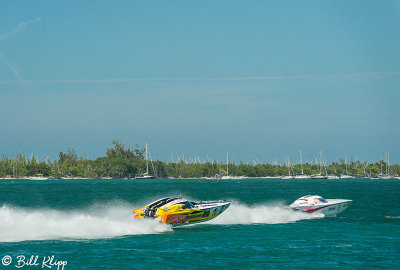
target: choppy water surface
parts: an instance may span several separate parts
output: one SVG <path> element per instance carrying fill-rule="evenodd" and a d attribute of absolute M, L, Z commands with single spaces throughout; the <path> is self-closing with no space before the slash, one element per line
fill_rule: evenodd
<path fill-rule="evenodd" d="M 226 181 L 196 180 L 66 180 L 54 181 L 0 180 L 0 260 L 9 255 L 13 261 L 7 266 L 1 261 L 0 269 L 15 269 L 20 254 L 27 258 L 38 255 L 40 264 L 44 257 L 54 255 L 57 260 L 67 261 L 66 269 L 203 269 L 207 268 L 232 269 L 248 268 L 260 269 L 305 267 L 315 269 L 322 267 L 355 269 L 368 268 L 400 269 L 400 180 L 301 180 L 253 179 Z M 164 196 L 181 196 L 194 200 L 206 200 L 229 199 L 235 201 L 222 215 L 207 223 L 175 228 L 150 220 L 134 221 L 131 210 Z M 310 215 L 288 210 L 286 206 L 299 197 L 308 194 L 316 194 L 329 198 L 344 198 L 353 200 L 353 204 L 336 218 L 325 218 L 320 215 Z M 21 269 L 43 269 L 40 265 L 26 265 Z"/>

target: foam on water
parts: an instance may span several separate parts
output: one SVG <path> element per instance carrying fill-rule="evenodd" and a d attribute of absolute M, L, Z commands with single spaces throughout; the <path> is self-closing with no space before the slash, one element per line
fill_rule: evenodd
<path fill-rule="evenodd" d="M 249 206 L 242 204 L 233 203 L 226 211 L 216 218 L 207 223 L 212 224 L 271 224 L 290 223 L 295 222 L 300 220 L 309 219 L 322 218 L 325 216 L 322 214 L 310 214 L 302 212 L 297 211 L 293 211 L 282 203 L 272 203 L 260 205 Z"/>
<path fill-rule="evenodd" d="M 160 233 L 170 231 L 171 227 L 154 220 L 136 220 L 133 218 L 132 211 L 136 207 L 118 202 L 104 205 L 102 204 L 97 204 L 83 210 L 72 210 L 68 211 L 49 209 L 33 209 L 4 205 L 0 206 L 0 242 L 15 242 L 31 240 L 50 240 L 54 239 L 58 240 L 75 239 L 93 239 L 110 238 L 131 235 Z"/>
<path fill-rule="evenodd" d="M 155 220 L 148 219 L 142 220 L 134 220 L 131 210 L 139 208 L 123 202 L 114 202 L 102 204 L 98 203 L 84 209 L 74 210 L 59 210 L 44 208 L 26 208 L 13 206 L 4 204 L 0 208 L 0 242 L 14 242 L 34 240 L 64 240 L 97 239 L 118 237 L 130 235 L 151 234 L 166 232 L 172 230 L 171 226 L 163 224 Z M 321 218 L 323 215 L 294 212 L 282 203 L 267 204 L 250 206 L 238 203 L 233 203 L 226 211 L 216 218 L 208 222 L 208 224 L 224 225 L 241 224 L 270 224 L 289 223 L 306 219 Z"/>

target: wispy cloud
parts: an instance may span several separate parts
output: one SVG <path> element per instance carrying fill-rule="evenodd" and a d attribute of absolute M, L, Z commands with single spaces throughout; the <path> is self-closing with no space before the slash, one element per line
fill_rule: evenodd
<path fill-rule="evenodd" d="M 2 62 L 12 71 L 14 75 L 17 80 L 17 82 L 22 83 L 23 81 L 23 80 L 17 68 L 17 67 L 14 66 L 5 59 L 1 51 L 0 52 L 0 62 Z"/>
<path fill-rule="evenodd" d="M 346 80 L 344 79 L 365 78 L 374 79 L 387 76 L 400 76 L 400 71 L 396 71 L 394 72 L 363 72 L 359 73 L 337 74 L 315 75 L 304 75 L 282 76 L 260 76 L 238 77 L 223 77 L 183 78 L 112 78 L 98 79 L 76 80 L 29 80 L 24 82 L 31 84 L 87 84 L 110 83 L 120 83 L 143 82 L 163 82 L 208 81 L 250 81 L 287 80 L 296 80 L 319 79 L 339 79 Z M 18 81 L 0 81 L 0 84 L 13 84 L 18 83 Z M 0 59 L 1 61 L 1 54 Z"/>
<path fill-rule="evenodd" d="M 18 34 L 20 32 L 24 31 L 28 25 L 33 24 L 40 22 L 41 18 L 41 17 L 38 18 L 34 20 L 31 20 L 18 24 L 18 26 L 11 30 L 5 33 L 1 34 L 0 35 L 0 42 L 4 41 L 5 40 L 11 36 Z"/>
<path fill-rule="evenodd" d="M 1 34 L 0 35 L 0 43 L 7 39 L 11 36 L 15 35 L 25 30 L 28 25 L 33 24 L 40 22 L 41 18 L 41 17 L 38 18 L 34 20 L 31 20 L 18 24 L 18 26 L 11 30 L 5 33 Z M 21 76 L 19 72 L 18 68 L 11 64 L 4 56 L 1 50 L 0 53 L 0 62 L 2 62 L 11 70 L 15 77 L 18 83 L 24 83 L 24 81 Z"/>

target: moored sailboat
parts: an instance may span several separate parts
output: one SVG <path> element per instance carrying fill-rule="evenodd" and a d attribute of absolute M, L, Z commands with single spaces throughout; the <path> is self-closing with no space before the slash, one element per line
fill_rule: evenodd
<path fill-rule="evenodd" d="M 212 176 L 212 180 L 230 180 L 241 179 L 241 177 L 230 175 L 229 174 L 229 157 L 228 152 L 226 156 L 227 158 L 226 171 L 226 175 L 224 174 L 216 174 L 213 178 Z"/>
<path fill-rule="evenodd" d="M 151 175 L 149 175 L 148 157 L 148 146 L 146 142 L 145 154 L 146 166 L 146 172 L 142 174 L 139 174 L 135 176 L 135 179 L 154 179 L 155 177 Z"/>
<path fill-rule="evenodd" d="M 291 164 L 290 159 L 288 159 L 287 164 L 288 171 L 288 175 L 286 176 L 282 176 L 281 179 L 285 179 L 286 180 L 290 179 L 294 179 L 294 177 L 291 173 L 291 166 L 292 168 Z"/>
<path fill-rule="evenodd" d="M 311 177 L 309 175 L 305 175 L 303 169 L 302 156 L 302 152 L 300 149 L 300 156 L 301 170 L 301 174 L 295 175 L 294 178 L 297 179 L 307 179 Z"/>
<path fill-rule="evenodd" d="M 322 175 L 322 151 L 320 151 L 319 169 L 319 174 L 315 174 L 311 176 L 311 179 L 327 179 L 327 176 Z"/>
<path fill-rule="evenodd" d="M 35 180 L 39 181 L 44 180 L 49 180 L 50 178 L 51 177 L 47 177 L 42 174 L 37 174 L 36 176 L 32 176 L 27 179 L 30 180 Z"/>
<path fill-rule="evenodd" d="M 349 176 L 348 169 L 348 165 L 347 158 L 345 155 L 345 162 L 346 170 L 346 174 L 341 174 L 340 179 L 350 179 L 354 177 L 350 175 Z"/>
<path fill-rule="evenodd" d="M 381 165 L 381 174 L 378 175 L 379 180 L 380 179 L 389 180 L 387 179 L 392 179 L 392 177 L 389 172 L 390 165 L 389 160 L 389 153 L 385 153 L 386 158 L 386 162 L 385 166 L 386 168 L 386 172 L 384 175 L 382 172 L 382 162 Z"/>

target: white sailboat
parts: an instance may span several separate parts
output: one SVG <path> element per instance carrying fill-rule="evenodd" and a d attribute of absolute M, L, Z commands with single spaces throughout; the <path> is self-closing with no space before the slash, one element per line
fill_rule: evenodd
<path fill-rule="evenodd" d="M 146 166 L 146 172 L 142 174 L 140 174 L 136 176 L 135 175 L 135 179 L 154 179 L 155 177 L 151 175 L 149 175 L 148 157 L 148 146 L 146 142 L 145 154 Z"/>
<path fill-rule="evenodd" d="M 345 155 L 346 174 L 342 174 L 340 177 L 340 179 L 350 179 L 354 177 L 352 175 L 351 177 L 348 173 L 348 169 L 347 158 Z"/>
<path fill-rule="evenodd" d="M 319 174 L 313 175 L 312 174 L 311 179 L 327 179 L 327 178 L 326 174 L 324 177 L 322 174 L 322 151 L 320 151 L 320 155 L 319 166 L 320 171 Z"/>
<path fill-rule="evenodd" d="M 335 175 L 328 175 L 327 178 L 328 179 L 334 180 L 335 179 L 341 179 L 337 176 Z"/>
<path fill-rule="evenodd" d="M 228 152 L 226 156 L 227 158 L 226 173 L 226 175 L 222 175 L 219 180 L 231 180 L 240 179 L 240 177 L 229 175 L 229 159 Z"/>
<path fill-rule="evenodd" d="M 49 180 L 50 178 L 51 177 L 47 177 L 42 174 L 37 174 L 36 176 L 32 176 L 27 179 L 32 180 L 40 180 L 38 181 L 43 180 Z"/>
<path fill-rule="evenodd" d="M 291 175 L 291 169 L 290 171 L 291 167 L 291 164 L 290 159 L 288 159 L 287 164 L 288 171 L 288 175 L 286 176 L 282 176 L 281 179 L 285 179 L 286 180 L 290 179 L 294 179 L 294 177 L 295 176 Z"/>
<path fill-rule="evenodd" d="M 302 156 L 302 152 L 300 149 L 300 156 L 301 170 L 301 174 L 295 175 L 294 178 L 297 179 L 307 179 L 311 177 L 309 175 L 305 175 L 303 169 Z"/>
<path fill-rule="evenodd" d="M 390 164 L 389 161 L 389 153 L 385 153 L 386 161 L 386 173 L 384 174 L 382 174 L 382 168 L 381 169 L 381 173 L 378 177 L 379 179 L 383 179 L 387 180 L 388 179 L 392 179 L 392 177 L 389 173 Z M 382 162 L 381 165 L 382 166 Z"/>

